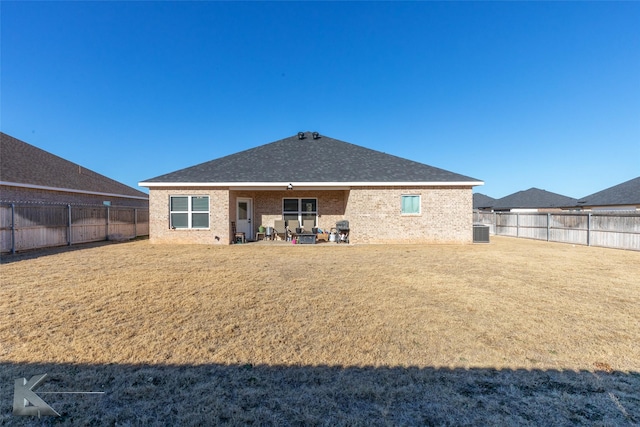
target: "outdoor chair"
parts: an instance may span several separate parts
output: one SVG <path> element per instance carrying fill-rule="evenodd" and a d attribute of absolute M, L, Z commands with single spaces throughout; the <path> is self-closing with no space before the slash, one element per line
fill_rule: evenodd
<path fill-rule="evenodd" d="M 274 220 L 274 229 L 273 231 L 275 235 L 281 238 L 283 239 L 281 240 L 286 240 L 287 236 L 287 232 L 284 220 Z"/>
<path fill-rule="evenodd" d="M 303 220 L 303 228 L 305 233 L 312 233 L 315 226 L 315 221 L 313 220 Z"/>
<path fill-rule="evenodd" d="M 231 222 L 232 234 L 233 238 L 232 242 L 235 243 L 246 243 L 246 237 L 244 232 L 237 232 L 236 226 L 236 222 Z"/>
<path fill-rule="evenodd" d="M 298 230 L 296 230 L 300 228 L 300 224 L 298 220 L 288 220 L 287 223 L 289 232 L 292 238 L 296 236 L 298 234 Z"/>

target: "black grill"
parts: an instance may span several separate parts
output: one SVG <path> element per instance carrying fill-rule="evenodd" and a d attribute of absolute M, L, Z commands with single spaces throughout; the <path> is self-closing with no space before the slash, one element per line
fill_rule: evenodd
<path fill-rule="evenodd" d="M 349 221 L 345 220 L 340 221 L 336 222 L 336 228 L 338 232 L 337 241 L 337 243 L 343 242 L 345 243 L 349 243 Z"/>
<path fill-rule="evenodd" d="M 339 231 L 348 231 L 349 229 L 349 221 L 345 220 L 341 220 L 343 221 L 338 221 L 336 224 L 336 229 Z"/>

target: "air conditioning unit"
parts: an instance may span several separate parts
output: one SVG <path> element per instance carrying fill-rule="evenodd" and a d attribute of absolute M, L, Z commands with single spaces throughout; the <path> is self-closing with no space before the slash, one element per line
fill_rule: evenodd
<path fill-rule="evenodd" d="M 490 243 L 489 232 L 491 228 L 487 225 L 483 224 L 473 224 L 473 243 Z"/>

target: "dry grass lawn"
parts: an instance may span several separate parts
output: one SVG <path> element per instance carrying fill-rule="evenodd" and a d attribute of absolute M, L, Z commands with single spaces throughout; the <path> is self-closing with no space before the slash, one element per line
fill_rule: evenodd
<path fill-rule="evenodd" d="M 47 423 L 75 425 L 191 425 L 228 423 L 350 425 L 476 425 L 480 424 L 635 425 L 640 419 L 640 253 L 491 236 L 489 245 L 297 245 L 261 243 L 225 247 L 150 245 L 146 240 L 2 257 L 0 289 L 0 423 L 29 424 L 35 420 L 11 415 L 13 379 L 47 372 L 52 379 L 39 390 L 103 390 L 105 396 L 41 395 L 64 415 Z"/>

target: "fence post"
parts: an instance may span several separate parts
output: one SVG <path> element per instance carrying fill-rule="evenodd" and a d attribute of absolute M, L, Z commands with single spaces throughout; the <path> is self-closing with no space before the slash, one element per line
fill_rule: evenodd
<path fill-rule="evenodd" d="M 15 204 L 11 202 L 11 254 L 15 254 L 16 251 L 15 246 Z"/>
<path fill-rule="evenodd" d="M 137 238 L 137 215 L 138 209 L 136 208 L 134 208 L 134 238 Z"/>
<path fill-rule="evenodd" d="M 519 222 L 519 213 L 516 213 L 516 237 L 520 238 L 519 237 L 519 227 L 520 229 Z"/>
<path fill-rule="evenodd" d="M 494 234 L 497 235 L 498 235 L 497 222 L 497 214 L 494 210 L 493 214 L 494 220 Z"/>
<path fill-rule="evenodd" d="M 68 236 L 68 246 L 72 246 L 72 220 L 71 205 L 69 204 L 67 205 L 68 211 L 68 228 L 67 232 Z"/>
<path fill-rule="evenodd" d="M 547 241 L 550 241 L 550 222 L 551 214 L 549 213 L 547 213 Z"/>
<path fill-rule="evenodd" d="M 587 246 L 591 246 L 591 236 L 590 238 L 591 230 L 591 213 L 588 213 L 587 220 Z"/>
<path fill-rule="evenodd" d="M 106 206 L 106 233 L 105 240 L 108 241 L 109 241 L 109 223 L 110 211 L 109 206 Z"/>

